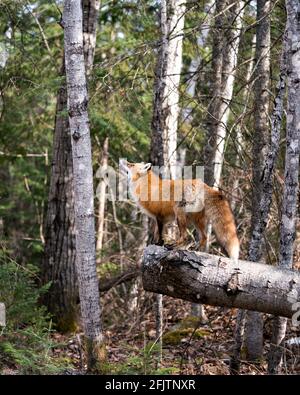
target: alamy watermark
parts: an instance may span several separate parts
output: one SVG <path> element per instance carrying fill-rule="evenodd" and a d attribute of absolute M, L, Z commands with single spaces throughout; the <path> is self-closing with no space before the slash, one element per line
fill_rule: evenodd
<path fill-rule="evenodd" d="M 101 181 L 104 181 L 107 187 L 106 196 L 107 200 L 126 201 L 130 199 L 136 200 L 137 198 L 143 202 L 147 202 L 167 201 L 172 200 L 183 204 L 186 212 L 198 212 L 204 208 L 204 184 L 203 180 L 204 174 L 204 170 L 203 166 L 153 166 L 149 163 L 131 163 L 123 158 L 119 160 L 119 167 L 118 172 L 110 166 L 100 166 L 96 173 L 96 178 L 100 178 L 101 180 L 96 189 L 96 195 L 98 198 L 103 191 L 101 187 Z"/>

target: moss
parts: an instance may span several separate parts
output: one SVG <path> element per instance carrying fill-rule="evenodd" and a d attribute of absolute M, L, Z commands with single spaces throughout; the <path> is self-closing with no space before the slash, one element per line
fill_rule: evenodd
<path fill-rule="evenodd" d="M 209 333 L 208 331 L 201 329 L 197 329 L 194 333 L 194 328 L 187 328 L 185 329 L 176 329 L 166 333 L 163 337 L 163 343 L 167 345 L 177 345 L 181 343 L 182 339 L 189 338 L 193 333 L 193 338 L 199 339 L 204 337 L 208 335 Z"/>
<path fill-rule="evenodd" d="M 77 317 L 76 311 L 73 311 L 68 314 L 64 315 L 64 317 L 56 318 L 55 323 L 56 329 L 61 333 L 65 333 L 63 334 L 76 332 L 78 330 Z"/>
<path fill-rule="evenodd" d="M 86 351 L 87 363 L 89 373 L 98 374 L 107 374 L 107 353 L 106 346 L 104 342 L 100 340 L 99 341 L 95 341 L 89 338 L 85 338 L 85 347 Z"/>
<path fill-rule="evenodd" d="M 163 343 L 167 345 L 176 345 L 181 343 L 182 339 L 190 338 L 192 334 L 194 339 L 198 339 L 210 335 L 210 331 L 202 328 L 197 328 L 199 325 L 199 318 L 192 316 L 188 316 L 177 324 L 168 332 L 163 336 Z"/>
<path fill-rule="evenodd" d="M 177 327 L 184 329 L 193 328 L 193 329 L 199 326 L 199 318 L 198 318 L 194 316 L 188 316 L 180 321 L 177 325 Z"/>

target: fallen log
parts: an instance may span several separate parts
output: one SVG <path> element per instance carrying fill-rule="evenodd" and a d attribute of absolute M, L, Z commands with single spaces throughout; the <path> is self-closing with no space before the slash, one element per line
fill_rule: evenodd
<path fill-rule="evenodd" d="M 142 265 L 142 278 L 144 290 L 186 300 L 191 302 L 217 306 L 232 307 L 248 310 L 252 310 L 291 318 L 295 312 L 295 303 L 300 301 L 300 272 L 268 265 L 239 260 L 237 263 L 227 258 L 204 253 L 181 250 L 170 250 L 164 247 L 150 245 L 145 248 Z"/>

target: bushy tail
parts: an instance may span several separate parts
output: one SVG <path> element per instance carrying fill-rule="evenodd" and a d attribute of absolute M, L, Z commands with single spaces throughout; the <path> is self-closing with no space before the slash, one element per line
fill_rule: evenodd
<path fill-rule="evenodd" d="M 205 192 L 205 214 L 207 218 L 211 223 L 215 234 L 217 238 L 220 243 L 227 251 L 228 255 L 231 259 L 238 260 L 239 256 L 239 241 L 237 235 L 236 227 L 233 215 L 228 201 L 222 193 L 211 188 L 207 188 Z"/>

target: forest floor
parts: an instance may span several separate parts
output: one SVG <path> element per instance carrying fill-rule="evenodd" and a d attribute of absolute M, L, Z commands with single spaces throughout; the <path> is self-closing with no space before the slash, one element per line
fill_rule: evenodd
<path fill-rule="evenodd" d="M 233 336 L 235 324 L 236 309 L 219 308 L 209 306 L 205 307 L 208 320 L 206 324 L 199 324 L 198 320 L 189 316 L 190 304 L 186 302 L 168 297 L 164 297 L 164 339 L 162 361 L 159 367 L 157 363 L 158 355 L 158 348 L 155 342 L 155 324 L 154 303 L 155 299 L 148 294 L 144 294 L 144 298 L 149 298 L 150 303 L 144 303 L 142 314 L 130 313 L 128 307 L 114 306 L 116 298 L 107 293 L 103 298 L 104 312 L 111 312 L 104 315 L 105 336 L 107 343 L 108 357 L 107 374 L 190 374 L 213 375 L 230 375 L 229 362 L 232 349 L 234 345 Z M 86 367 L 82 359 L 82 354 L 78 335 L 57 340 L 64 340 L 67 344 L 65 348 L 54 349 L 54 353 L 65 353 L 72 361 L 72 367 L 64 374 L 84 374 Z M 258 364 L 249 363 L 243 359 L 241 366 L 240 374 L 247 375 L 262 375 L 267 373 L 267 356 L 270 346 L 271 324 L 271 316 L 265 314 L 265 335 L 264 359 Z M 282 370 L 282 374 L 300 374 L 300 346 L 285 347 Z M 287 334 L 287 340 L 300 335 L 289 326 Z"/>
<path fill-rule="evenodd" d="M 177 374 L 230 375 L 229 363 L 234 345 L 234 333 L 237 309 L 204 306 L 208 321 L 204 324 L 200 324 L 198 319 L 191 316 L 191 304 L 182 300 L 163 296 L 164 314 L 162 362 L 158 364 L 159 348 L 156 340 L 155 301 L 155 295 L 144 291 L 138 279 L 136 289 L 128 283 L 119 285 L 101 296 L 101 303 L 103 311 L 103 320 L 104 334 L 107 346 L 107 364 L 105 368 L 107 374 Z M 44 360 L 56 363 L 59 369 L 49 374 L 66 374 L 71 375 L 86 374 L 86 369 L 80 331 L 76 334 L 63 335 L 55 331 L 49 333 L 51 343 L 45 352 Z M 264 314 L 264 357 L 259 363 L 255 364 L 246 361 L 242 352 L 241 375 L 262 375 L 267 373 L 267 358 L 270 347 L 272 324 L 272 316 Z M 281 374 L 300 374 L 300 344 L 291 346 L 287 344 L 284 348 Z M 0 369 L 0 374 L 22 374 L 22 367 L 7 363 Z M 300 336 L 300 328 L 292 328 L 289 319 L 286 340 Z M 296 269 L 300 269 L 300 259 L 296 259 L 298 263 Z M 49 373 L 44 371 L 42 367 L 40 374 Z"/>
<path fill-rule="evenodd" d="M 205 308 L 208 320 L 206 324 L 199 324 L 198 320 L 189 316 L 190 308 L 190 303 L 164 296 L 164 328 L 162 361 L 158 368 L 158 347 L 155 341 L 155 320 L 154 305 L 155 299 L 152 295 L 143 293 L 144 299 L 142 308 L 135 310 L 143 313 L 138 315 L 134 312 L 130 313 L 128 306 L 121 306 L 123 298 L 119 298 L 119 306 L 115 306 L 116 296 L 109 293 L 118 293 L 116 289 L 106 294 L 102 299 L 104 314 L 104 327 L 108 353 L 107 374 L 177 374 L 230 375 L 229 366 L 230 355 L 234 344 L 233 335 L 237 310 L 207 306 Z M 68 363 L 69 368 L 58 374 L 76 375 L 85 374 L 86 370 L 79 334 L 68 336 L 54 332 L 53 339 L 59 346 L 52 349 L 52 357 L 59 359 L 65 359 Z M 264 359 L 258 364 L 252 364 L 242 360 L 240 374 L 247 375 L 262 375 L 267 373 L 267 354 L 270 347 L 271 316 L 265 315 L 265 336 Z M 282 369 L 282 374 L 300 374 L 300 345 L 285 348 Z M 2 370 L 2 374 L 20 374 L 17 367 L 7 367 Z M 300 334 L 289 326 L 287 334 L 287 340 Z"/>

